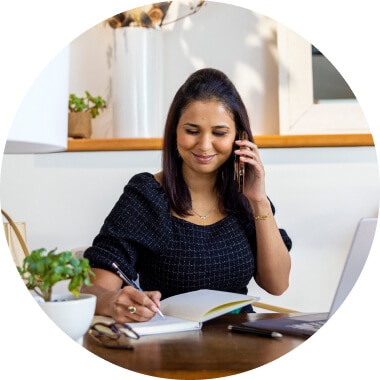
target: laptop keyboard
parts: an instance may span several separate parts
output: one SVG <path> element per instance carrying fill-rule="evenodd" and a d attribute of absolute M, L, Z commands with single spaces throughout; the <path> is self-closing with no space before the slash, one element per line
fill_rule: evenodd
<path fill-rule="evenodd" d="M 319 330 L 324 324 L 327 321 L 323 320 L 318 320 L 320 321 L 308 322 L 302 322 L 295 324 L 288 325 L 287 327 L 291 327 L 292 328 L 306 331 L 310 331 L 315 332 Z"/>

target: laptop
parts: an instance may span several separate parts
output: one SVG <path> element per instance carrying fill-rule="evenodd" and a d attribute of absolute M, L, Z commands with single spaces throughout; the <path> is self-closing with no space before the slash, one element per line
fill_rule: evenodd
<path fill-rule="evenodd" d="M 377 218 L 361 218 L 358 224 L 349 251 L 329 312 L 317 313 L 304 313 L 284 318 L 283 317 L 266 320 L 260 320 L 241 323 L 245 327 L 278 332 L 279 333 L 309 337 L 319 330 L 336 311 L 343 302 L 351 290 L 360 274 L 368 256 L 374 238 L 377 222 Z"/>

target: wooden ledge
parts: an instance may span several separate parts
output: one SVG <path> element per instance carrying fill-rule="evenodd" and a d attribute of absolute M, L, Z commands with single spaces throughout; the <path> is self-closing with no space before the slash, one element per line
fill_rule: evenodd
<path fill-rule="evenodd" d="M 255 136 L 255 141 L 260 148 L 283 148 L 306 147 L 337 147 L 360 146 L 374 146 L 374 142 L 372 134 L 333 134 L 329 135 L 261 135 Z M 67 152 L 93 151 L 122 151 L 145 150 L 162 150 L 162 138 L 134 138 L 112 139 L 69 139 Z"/>
<path fill-rule="evenodd" d="M 132 150 L 162 150 L 162 138 L 121 138 L 119 139 L 69 139 L 67 151 L 117 151 Z"/>

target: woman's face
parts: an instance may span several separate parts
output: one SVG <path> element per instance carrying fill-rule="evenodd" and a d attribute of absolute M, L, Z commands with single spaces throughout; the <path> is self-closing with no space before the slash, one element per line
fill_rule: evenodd
<path fill-rule="evenodd" d="M 216 172 L 221 165 L 228 160 L 232 152 L 236 134 L 236 130 L 235 123 L 231 116 L 222 103 L 215 101 L 194 101 L 189 104 L 180 117 L 177 127 L 177 145 L 178 151 L 183 161 L 183 170 L 188 172 L 205 173 L 211 173 Z"/>

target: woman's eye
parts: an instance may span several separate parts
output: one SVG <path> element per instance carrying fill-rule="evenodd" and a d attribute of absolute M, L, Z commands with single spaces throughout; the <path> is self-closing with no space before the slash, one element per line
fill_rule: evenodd
<path fill-rule="evenodd" d="M 214 135 L 220 137 L 222 137 L 226 135 L 228 133 L 221 131 L 217 131 L 213 132 Z"/>
<path fill-rule="evenodd" d="M 187 134 L 194 135 L 198 133 L 198 131 L 197 130 L 193 130 L 187 129 L 186 132 Z"/>

